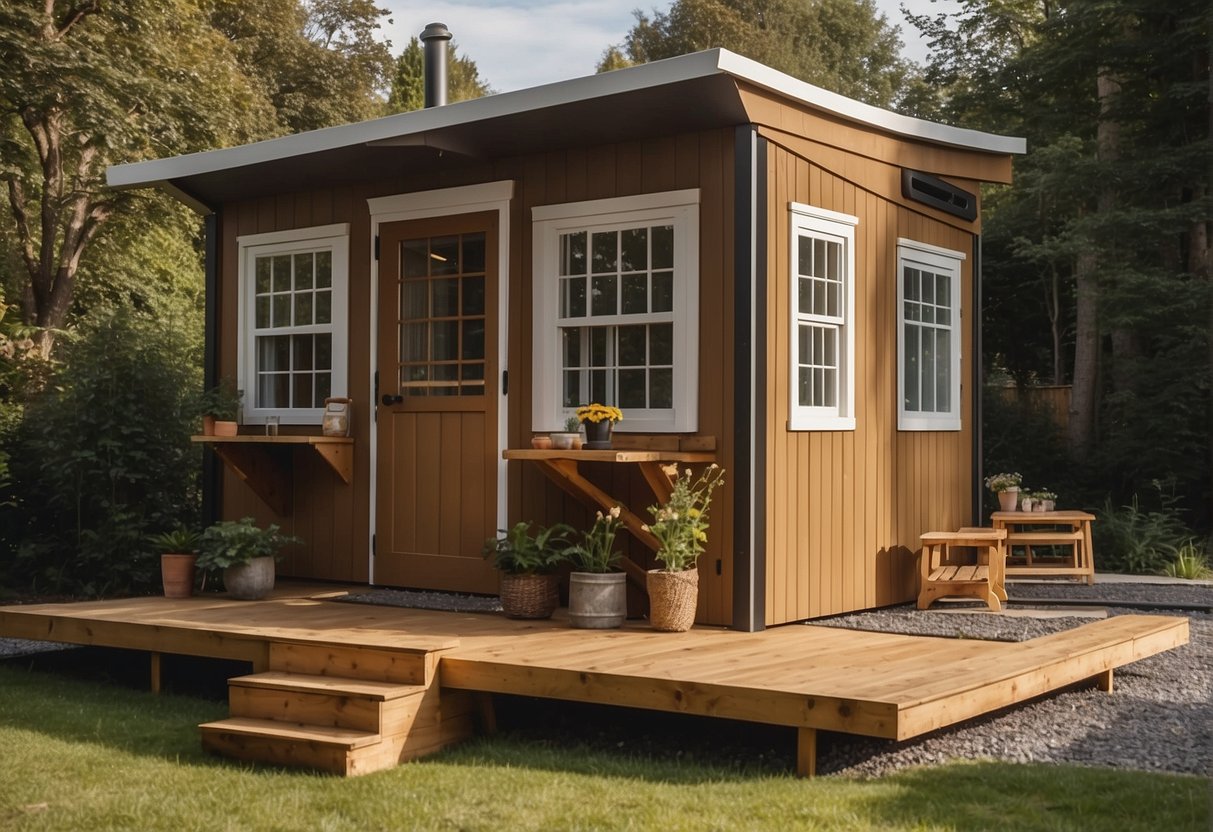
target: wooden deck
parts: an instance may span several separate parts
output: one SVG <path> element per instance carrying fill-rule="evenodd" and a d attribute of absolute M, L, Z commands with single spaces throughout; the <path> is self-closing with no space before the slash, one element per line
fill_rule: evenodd
<path fill-rule="evenodd" d="M 755 634 L 701 627 L 684 634 L 655 633 L 636 621 L 617 631 L 572 630 L 563 621 L 519 622 L 496 615 L 447 613 L 331 602 L 314 587 L 289 587 L 264 602 L 240 602 L 214 597 L 173 600 L 150 598 L 68 604 L 0 607 L 0 636 L 129 648 L 164 653 L 243 659 L 253 663 L 255 675 L 232 681 L 232 719 L 202 727 L 205 746 L 223 754 L 275 763 L 307 765 L 355 775 L 431 752 L 473 733 L 477 714 L 491 725 L 482 692 L 518 694 L 729 718 L 793 727 L 799 730 L 798 771 L 813 774 L 816 731 L 827 730 L 902 740 L 1089 680 L 1110 691 L 1113 669 L 1188 642 L 1187 618 L 1121 615 L 1048 636 L 1018 643 L 896 635 L 794 624 Z"/>

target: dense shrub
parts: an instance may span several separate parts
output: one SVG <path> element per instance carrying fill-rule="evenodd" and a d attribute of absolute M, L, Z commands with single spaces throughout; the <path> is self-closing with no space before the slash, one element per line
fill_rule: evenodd
<path fill-rule="evenodd" d="M 1153 483 L 1155 506 L 1143 507 L 1138 495 L 1134 494 L 1129 504 L 1116 508 L 1109 499 L 1097 514 L 1098 520 L 1093 526 L 1095 550 L 1098 554 L 1098 566 L 1101 570 L 1137 574 L 1159 574 L 1175 561 L 1178 550 L 1192 540 L 1192 532 L 1181 519 L 1176 499 L 1165 483 Z"/>
<path fill-rule="evenodd" d="M 10 544 L 5 555 L 9 582 L 36 590 L 90 594 L 137 591 L 147 586 L 156 575 L 157 561 L 148 537 L 181 523 L 198 524 L 198 452 L 190 442 L 201 379 L 197 340 L 174 330 L 192 330 L 127 311 L 98 316 L 63 346 L 62 363 L 43 392 L 29 401 L 7 444 L 11 471 L 3 510 Z"/>

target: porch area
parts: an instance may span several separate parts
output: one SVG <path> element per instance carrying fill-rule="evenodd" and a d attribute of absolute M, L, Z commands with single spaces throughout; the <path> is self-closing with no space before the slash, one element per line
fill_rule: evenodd
<path fill-rule="evenodd" d="M 265 602 L 236 602 L 219 595 L 172 601 L 162 598 L 0 607 L 0 636 L 144 650 L 151 654 L 153 686 L 161 653 L 249 660 L 254 674 L 229 680 L 231 718 L 201 726 L 204 747 L 235 758 L 358 774 L 393 766 L 493 727 L 491 693 L 514 694 L 726 718 L 784 726 L 798 731 L 797 770 L 804 777 L 814 774 L 818 730 L 903 740 L 1087 681 L 1111 692 L 1114 669 L 1188 642 L 1186 618 L 1131 615 L 1113 617 L 1048 636 L 1015 643 L 874 633 L 812 625 L 788 625 L 753 634 L 700 626 L 684 634 L 656 633 L 637 620 L 616 631 L 573 630 L 563 621 L 513 621 L 494 614 L 441 612 L 332 602 L 346 589 L 288 584 Z"/>

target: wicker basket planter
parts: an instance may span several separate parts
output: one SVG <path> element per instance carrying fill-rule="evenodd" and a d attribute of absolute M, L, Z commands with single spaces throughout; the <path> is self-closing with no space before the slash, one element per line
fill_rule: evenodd
<path fill-rule="evenodd" d="M 650 604 L 650 624 L 656 630 L 668 632 L 684 632 L 690 629 L 694 623 L 698 596 L 698 572 L 695 568 L 679 572 L 669 572 L 661 570 L 650 570 L 647 574 L 646 581 Z"/>
<path fill-rule="evenodd" d="M 552 615 L 559 603 L 558 578 L 554 575 L 524 574 L 520 575 L 505 573 L 501 574 L 500 595 L 503 611 L 509 618 L 524 619 L 546 619 Z"/>

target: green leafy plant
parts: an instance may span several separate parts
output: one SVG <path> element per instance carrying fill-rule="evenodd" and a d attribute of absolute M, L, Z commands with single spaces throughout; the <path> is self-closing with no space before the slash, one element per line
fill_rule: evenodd
<path fill-rule="evenodd" d="M 242 391 L 237 389 L 233 380 L 229 378 L 225 378 L 217 385 L 201 393 L 198 402 L 198 411 L 200 415 L 213 417 L 217 420 L 230 421 L 236 420 L 241 406 L 242 396 Z"/>
<path fill-rule="evenodd" d="M 676 465 L 664 469 L 675 477 L 671 498 L 664 504 L 651 506 L 649 510 L 655 521 L 642 527 L 657 537 L 661 545 L 655 557 L 663 566 L 664 571 L 673 572 L 684 571 L 693 567 L 707 540 L 708 513 L 714 489 L 724 483 L 724 469 L 713 463 L 696 477 L 689 468 L 679 473 Z"/>
<path fill-rule="evenodd" d="M 151 538 L 151 542 L 164 554 L 190 554 L 195 552 L 198 548 L 200 537 L 198 532 L 183 526 L 179 526 L 171 531 L 156 535 Z"/>
<path fill-rule="evenodd" d="M 500 530 L 501 537 L 486 539 L 482 552 L 485 558 L 491 558 L 495 568 L 507 574 L 519 575 L 548 573 L 568 559 L 568 537 L 574 530 L 566 524 L 560 523 L 547 527 L 537 526 L 533 535 L 530 521 L 521 521 L 508 530 Z"/>
<path fill-rule="evenodd" d="M 238 521 L 220 521 L 207 528 L 202 534 L 199 541 L 199 555 L 197 566 L 202 569 L 217 571 L 234 565 L 245 564 L 257 557 L 272 556 L 279 560 L 284 546 L 301 542 L 298 538 L 282 534 L 275 523 L 265 528 L 258 527 L 252 517 L 245 517 Z"/>
<path fill-rule="evenodd" d="M 1182 521 L 1175 499 L 1159 481 L 1153 482 L 1161 507 L 1151 510 L 1142 507 L 1138 495 L 1134 494 L 1129 504 L 1118 508 L 1113 506 L 1110 499 L 1106 501 L 1093 527 L 1096 554 L 1102 568 L 1134 574 L 1159 574 L 1174 560 L 1181 547 L 1192 538 L 1192 533 Z"/>
<path fill-rule="evenodd" d="M 564 428 L 565 432 L 572 433 L 577 433 L 580 431 L 581 423 L 577 416 L 571 416 L 566 419 Z"/>
<path fill-rule="evenodd" d="M 1189 580 L 1201 580 L 1213 577 L 1213 571 L 1210 567 L 1203 548 L 1194 540 L 1190 540 L 1177 549 L 1174 560 L 1164 568 L 1164 572 L 1167 576 Z"/>
<path fill-rule="evenodd" d="M 620 506 L 614 506 L 607 514 L 597 511 L 594 525 L 583 534 L 582 542 L 569 547 L 568 551 L 579 571 L 591 573 L 607 573 L 613 571 L 622 556 L 614 548 L 616 534 L 621 523 L 620 518 L 621 510 Z"/>

